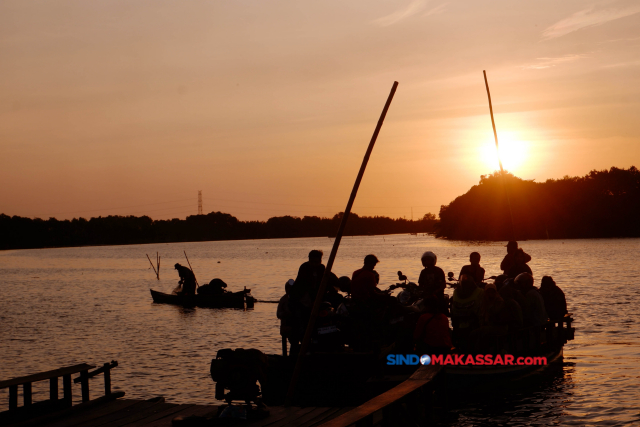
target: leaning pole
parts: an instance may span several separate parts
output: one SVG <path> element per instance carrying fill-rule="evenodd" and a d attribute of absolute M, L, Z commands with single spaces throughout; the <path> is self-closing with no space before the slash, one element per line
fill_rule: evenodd
<path fill-rule="evenodd" d="M 298 380 L 304 364 L 304 360 L 308 353 L 312 335 L 319 309 L 323 299 L 329 277 L 348 218 L 373 148 L 398 85 L 396 80 L 392 87 L 369 144 L 356 179 L 348 202 L 346 207 L 336 236 L 333 245 L 314 303 L 311 314 L 297 359 L 285 401 L 285 405 L 289 406 L 292 402 Z"/>

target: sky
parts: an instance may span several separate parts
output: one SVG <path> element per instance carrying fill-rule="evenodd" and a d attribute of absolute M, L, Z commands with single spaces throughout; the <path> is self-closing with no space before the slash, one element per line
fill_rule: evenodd
<path fill-rule="evenodd" d="M 482 0 L 325 0 L 321 1 L 261 0 L 207 1 L 133 0 L 0 0 L 0 214 L 62 219 L 112 215 L 147 215 L 155 219 L 183 218 L 197 213 L 197 193 L 202 190 L 204 212 L 223 211 L 243 220 L 265 220 L 273 216 L 331 216 L 344 209 L 375 125 L 394 81 L 400 82 L 361 184 L 353 213 L 417 219 L 460 196 L 498 166 L 482 70 L 487 71 L 504 167 L 523 179 L 543 180 L 584 175 L 593 169 L 640 167 L 640 3 L 636 0 Z"/>

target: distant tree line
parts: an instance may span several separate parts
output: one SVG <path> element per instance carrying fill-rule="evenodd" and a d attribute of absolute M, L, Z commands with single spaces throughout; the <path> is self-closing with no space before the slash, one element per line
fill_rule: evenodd
<path fill-rule="evenodd" d="M 344 213 L 337 214 L 332 218 L 323 218 L 315 216 L 295 217 L 290 216 L 274 217 L 264 221 L 240 221 L 230 214 L 219 212 L 212 212 L 206 215 L 189 216 L 184 220 L 177 219 L 167 220 L 153 220 L 147 216 L 110 216 L 87 219 L 59 220 L 52 218 L 45 220 L 0 214 L 0 249 L 16 249 L 97 245 L 111 245 L 195 241 L 335 236 Z M 345 231 L 345 235 L 364 235 L 433 232 L 436 219 L 434 214 L 425 214 L 423 218 L 415 221 L 402 218 L 394 219 L 382 216 L 366 217 L 351 213 Z"/>
<path fill-rule="evenodd" d="M 474 186 L 465 194 L 458 197 L 448 205 L 441 207 L 436 235 L 445 238 L 467 240 L 512 240 L 511 217 L 507 196 L 510 201 L 515 239 L 634 237 L 640 237 L 640 171 L 633 166 L 628 169 L 611 168 L 610 170 L 592 171 L 584 177 L 570 177 L 538 183 L 531 180 L 524 180 L 507 173 L 504 180 L 499 172 L 481 177 L 479 185 Z"/>

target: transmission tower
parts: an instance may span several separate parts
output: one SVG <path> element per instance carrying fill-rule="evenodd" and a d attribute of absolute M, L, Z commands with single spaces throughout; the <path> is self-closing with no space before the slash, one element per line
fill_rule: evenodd
<path fill-rule="evenodd" d="M 200 189 L 198 192 L 198 215 L 203 215 L 202 197 L 202 192 Z"/>

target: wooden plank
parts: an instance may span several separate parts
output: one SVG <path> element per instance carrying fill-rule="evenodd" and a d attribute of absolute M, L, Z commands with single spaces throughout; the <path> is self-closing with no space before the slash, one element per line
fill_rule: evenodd
<path fill-rule="evenodd" d="M 119 426 L 118 421 L 148 409 L 157 405 L 161 405 L 164 403 L 159 403 L 155 401 L 136 401 L 133 405 L 114 412 L 109 413 L 93 419 L 73 424 L 74 427 L 82 427 Z"/>
<path fill-rule="evenodd" d="M 128 408 L 140 403 L 142 401 L 123 399 L 117 399 L 119 400 L 112 401 L 91 409 L 75 413 L 45 425 L 48 427 L 66 427 L 71 426 L 101 417 L 107 414 L 117 412 L 123 409 Z"/>
<path fill-rule="evenodd" d="M 32 404 L 32 386 L 31 382 L 28 382 L 23 384 L 23 402 L 24 406 L 28 406 Z"/>
<path fill-rule="evenodd" d="M 57 377 L 74 374 L 85 370 L 94 368 L 96 366 L 85 364 L 80 364 L 67 367 L 26 376 L 14 378 L 9 380 L 0 381 L 0 389 L 15 385 L 19 385 L 49 379 L 53 377 Z"/>
<path fill-rule="evenodd" d="M 149 418 L 153 418 L 160 413 L 173 409 L 179 405 L 170 403 L 146 402 L 152 405 L 145 407 L 141 405 L 120 411 L 121 412 L 126 412 L 125 416 L 117 418 L 115 414 L 107 416 L 110 420 L 106 422 L 101 418 L 77 425 L 77 427 L 88 427 L 99 426 L 118 427 L 127 426 L 133 423 L 142 421 Z"/>
<path fill-rule="evenodd" d="M 9 410 L 13 410 L 17 409 L 18 405 L 18 385 L 12 385 L 10 386 L 9 387 Z"/>
<path fill-rule="evenodd" d="M 351 425 L 372 415 L 376 412 L 393 403 L 428 383 L 426 380 L 407 380 L 388 391 L 341 415 L 321 425 L 331 427 L 345 427 Z"/>
<path fill-rule="evenodd" d="M 188 404 L 165 404 L 173 406 L 168 407 L 144 418 L 126 425 L 126 427 L 144 427 L 155 424 L 160 425 L 171 425 L 171 420 L 177 416 L 177 414 L 186 410 L 196 408 L 198 405 Z"/>
<path fill-rule="evenodd" d="M 27 427 L 40 426 L 52 423 L 65 417 L 70 417 L 82 413 L 91 409 L 101 408 L 108 403 L 125 395 L 125 392 L 116 392 L 108 396 L 104 396 L 86 403 L 82 403 L 71 407 L 66 407 L 66 403 L 64 400 L 48 401 L 40 402 L 33 405 L 35 406 L 47 403 L 52 403 L 55 405 L 64 409 L 43 415 L 12 425 L 12 427 Z"/>
<path fill-rule="evenodd" d="M 269 408 L 270 413 L 268 417 L 264 419 L 260 420 L 252 421 L 246 424 L 246 427 L 262 427 L 280 420 L 286 418 L 290 411 L 290 409 L 282 406 L 274 406 Z"/>
<path fill-rule="evenodd" d="M 50 379 L 50 400 L 58 400 L 58 377 L 55 377 Z"/>
<path fill-rule="evenodd" d="M 330 419 L 334 418 L 343 412 L 347 412 L 343 408 L 337 407 L 328 408 L 324 413 L 320 414 L 313 418 L 308 420 L 303 423 L 298 426 L 300 427 L 310 427 L 329 420 Z M 352 407 L 349 407 L 348 410 L 352 410 Z"/>
<path fill-rule="evenodd" d="M 89 383 L 88 381 L 89 379 L 87 370 L 84 370 L 80 372 L 81 385 L 81 389 L 82 403 L 87 402 L 90 400 L 89 391 Z"/>
<path fill-rule="evenodd" d="M 442 370 L 442 366 L 426 365 L 421 365 L 408 380 L 419 380 L 430 381 Z"/>
<path fill-rule="evenodd" d="M 327 413 L 328 412 L 335 412 L 331 410 L 337 409 L 339 408 L 323 407 L 317 407 L 312 411 L 297 419 L 290 422 L 287 426 L 298 427 L 304 424 L 310 420 L 314 419 Z"/>
<path fill-rule="evenodd" d="M 163 418 L 157 419 L 148 423 L 143 423 L 144 420 L 131 426 L 132 427 L 172 427 L 172 421 L 175 417 L 180 416 L 187 417 L 193 415 L 205 417 L 209 417 L 214 416 L 217 412 L 217 407 L 213 406 L 197 405 L 181 405 L 182 409 L 172 414 L 166 414 Z M 246 426 L 245 422 L 242 422 L 242 426 Z M 129 425 L 125 427 L 130 427 Z"/>
<path fill-rule="evenodd" d="M 273 427 L 282 427 L 291 425 L 295 421 L 318 408 L 316 407 L 306 407 L 302 408 L 296 407 L 290 407 L 286 417 L 280 420 L 276 421 L 272 423 L 264 424 L 264 426 Z"/>

